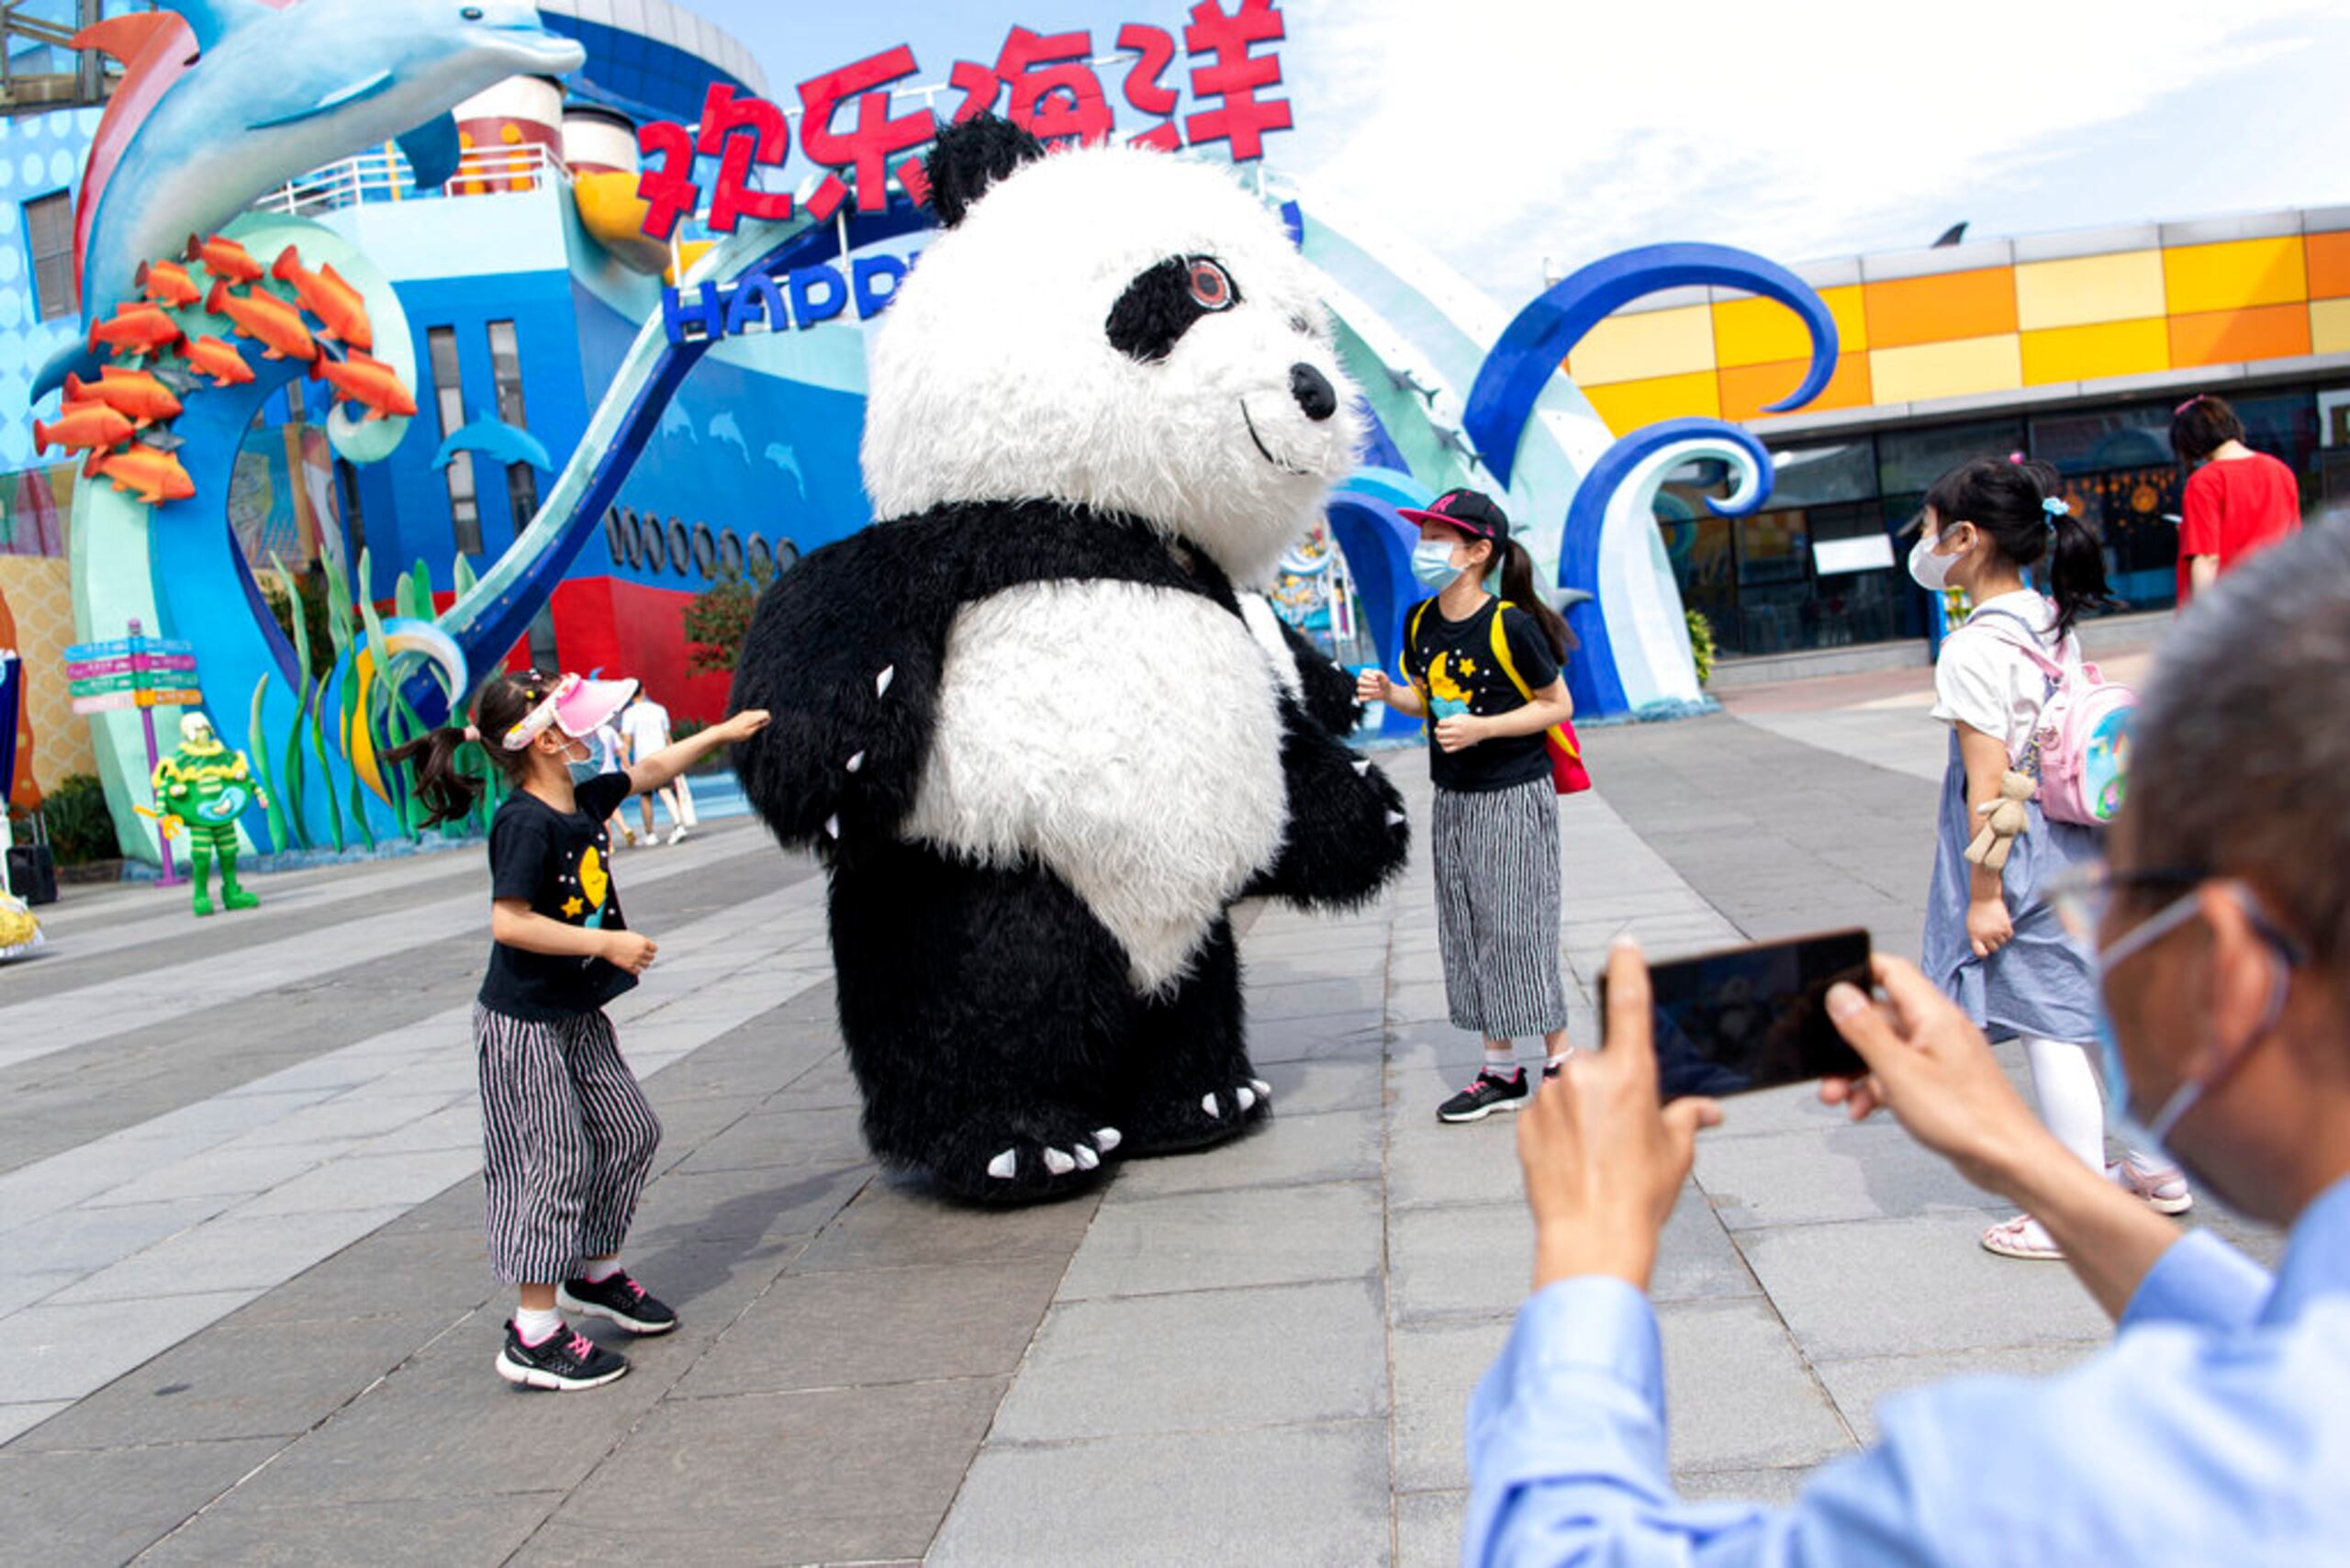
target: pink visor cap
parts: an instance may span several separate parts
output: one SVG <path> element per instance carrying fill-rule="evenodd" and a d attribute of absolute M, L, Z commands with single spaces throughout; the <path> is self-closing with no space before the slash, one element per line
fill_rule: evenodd
<path fill-rule="evenodd" d="M 616 680 L 590 680 L 567 673 L 559 678 L 549 696 L 508 731 L 501 743 L 507 750 L 522 750 L 552 724 L 574 739 L 588 737 L 608 722 L 636 695 L 640 684 L 633 678 Z"/>

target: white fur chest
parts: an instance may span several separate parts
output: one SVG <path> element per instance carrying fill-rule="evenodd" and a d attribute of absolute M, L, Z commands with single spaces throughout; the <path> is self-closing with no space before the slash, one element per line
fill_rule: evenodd
<path fill-rule="evenodd" d="M 1287 824 L 1278 682 L 1259 644 L 1240 620 L 1202 596 L 1131 583 L 1086 581 L 1027 584 L 965 607 L 951 630 L 928 764 L 905 833 L 984 862 L 1004 864 L 1032 854 L 1072 887 L 1126 950 L 1136 988 L 1153 991 L 1180 979 L 1222 906 L 1278 853 Z"/>

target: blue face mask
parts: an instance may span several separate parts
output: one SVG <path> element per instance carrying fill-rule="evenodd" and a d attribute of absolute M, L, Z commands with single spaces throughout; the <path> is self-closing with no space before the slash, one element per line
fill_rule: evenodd
<path fill-rule="evenodd" d="M 1412 552 L 1412 567 L 1415 577 L 1426 586 L 1439 590 L 1450 585 L 1465 568 L 1454 564 L 1452 558 L 1454 547 L 1439 541 L 1422 541 Z"/>
<path fill-rule="evenodd" d="M 565 757 L 565 767 L 574 788 L 598 778 L 602 770 L 593 746 L 588 746 L 586 756 L 577 761 Z"/>

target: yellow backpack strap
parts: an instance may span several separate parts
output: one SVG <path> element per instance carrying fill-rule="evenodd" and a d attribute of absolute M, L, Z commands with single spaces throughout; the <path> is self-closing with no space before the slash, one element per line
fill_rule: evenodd
<path fill-rule="evenodd" d="M 1427 684 L 1424 676 L 1416 676 L 1412 671 L 1411 659 L 1416 650 L 1418 632 L 1427 610 L 1432 600 L 1424 599 L 1412 611 L 1407 624 L 1406 644 L 1399 657 L 1399 670 L 1413 686 L 1426 695 Z"/>
<path fill-rule="evenodd" d="M 1534 699 L 1531 689 L 1517 671 L 1511 655 L 1504 622 L 1504 614 L 1516 607 L 1510 601 L 1501 600 L 1497 605 L 1491 625 L 1491 638 L 1492 651 L 1504 672 L 1524 699 L 1530 701 Z"/>

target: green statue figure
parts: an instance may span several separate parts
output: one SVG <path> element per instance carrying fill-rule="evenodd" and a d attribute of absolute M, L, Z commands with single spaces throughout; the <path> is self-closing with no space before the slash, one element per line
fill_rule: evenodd
<path fill-rule="evenodd" d="M 204 712 L 190 711 L 181 717 L 182 745 L 160 762 L 151 779 L 166 837 L 185 834 L 194 885 L 193 913 L 200 918 L 215 913 L 208 888 L 212 860 L 219 859 L 222 903 L 230 911 L 256 908 L 261 901 L 239 886 L 236 871 L 238 855 L 237 819 L 257 797 L 266 803 L 251 780 L 247 758 L 221 744 Z"/>

